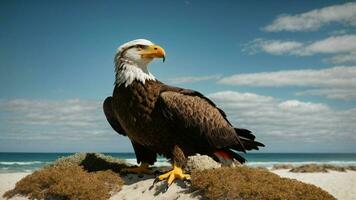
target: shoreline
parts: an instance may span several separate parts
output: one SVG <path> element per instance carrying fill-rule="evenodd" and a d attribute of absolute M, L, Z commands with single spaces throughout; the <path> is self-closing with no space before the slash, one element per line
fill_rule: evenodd
<path fill-rule="evenodd" d="M 310 164 L 316 164 L 320 165 L 323 164 L 343 166 L 352 165 L 356 166 L 356 153 L 269 153 L 249 152 L 248 154 L 244 155 L 248 162 L 244 164 L 251 167 L 265 167 L 269 168 L 274 165 L 283 164 L 288 164 L 296 166 Z M 17 172 L 29 172 L 41 168 L 46 165 L 50 164 L 63 157 L 75 155 L 75 152 L 71 152 L 61 153 L 57 152 L 45 153 L 40 152 L 36 153 L 29 152 L 25 153 L 19 152 L 0 152 L 0 173 Z M 103 155 L 107 155 L 126 162 L 126 163 L 135 165 L 137 164 L 135 154 L 132 152 L 104 152 Z M 157 161 L 155 164 L 156 167 L 165 166 L 170 166 L 170 163 L 164 157 L 158 157 Z"/>
<path fill-rule="evenodd" d="M 309 165 L 327 165 L 339 167 L 355 167 L 356 170 L 356 161 L 325 161 L 321 162 L 315 161 L 290 162 L 277 162 L 273 161 L 269 162 L 265 162 L 251 161 L 253 162 L 248 162 L 243 165 L 254 168 L 260 167 L 265 168 L 271 170 L 276 166 L 284 165 L 294 167 Z M 30 164 L 16 164 L 19 163 L 25 163 L 20 161 L 16 162 L 14 161 L 10 163 L 14 163 L 15 163 L 16 167 L 21 167 L 26 169 L 19 170 L 14 168 L 12 165 L 8 164 L 7 165 L 6 167 L 0 168 L 0 174 L 9 173 L 31 173 L 36 170 L 40 169 L 45 166 L 53 164 L 56 161 L 46 162 L 42 162 L 45 163 L 39 166 L 33 167 L 32 168 Z M 165 162 L 161 162 L 157 163 L 153 166 L 151 167 L 169 167 L 171 166 L 169 162 L 167 161 L 163 161 Z M 135 161 L 129 161 L 132 159 L 126 160 L 128 159 L 121 159 L 125 162 L 130 165 L 137 165 L 136 159 Z M 30 161 L 30 163 L 34 162 L 35 161 Z M 5 163 L 9 163 L 9 162 L 6 161 Z"/>
<path fill-rule="evenodd" d="M 330 193 L 338 199 L 351 200 L 356 196 L 356 171 L 351 171 L 347 170 L 346 172 L 329 171 L 328 173 L 319 172 L 311 173 L 295 173 L 291 172 L 287 169 L 278 169 L 274 170 L 268 170 L 282 177 L 291 178 L 307 183 L 315 185 Z M 199 199 L 199 194 L 192 194 L 189 188 L 183 187 L 183 184 L 179 182 L 173 184 L 166 193 L 155 194 L 155 190 L 149 189 L 152 185 L 154 178 L 153 176 L 145 176 L 140 178 L 135 175 L 129 175 L 124 178 L 126 182 L 121 191 L 115 194 L 110 198 L 111 200 L 126 199 L 138 199 L 143 197 L 146 199 L 182 199 Z M 4 192 L 15 187 L 16 182 L 30 173 L 14 172 L 12 173 L 0 173 L 0 192 L 1 196 L 0 199 L 4 199 L 2 196 Z M 14 200 L 27 200 L 28 198 L 17 196 L 11 199 Z M 160 187 L 160 184 L 159 184 L 154 187 Z"/>

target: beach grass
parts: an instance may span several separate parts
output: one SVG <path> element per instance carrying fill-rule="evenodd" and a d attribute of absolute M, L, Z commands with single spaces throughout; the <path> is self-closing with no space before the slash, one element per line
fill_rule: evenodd
<path fill-rule="evenodd" d="M 281 199 L 296 200 L 302 199 L 305 200 L 313 200 L 317 199 L 330 200 L 336 200 L 333 196 L 316 186 L 291 179 L 286 178 L 282 178 L 275 174 L 263 169 L 250 168 L 245 166 L 241 167 L 232 168 L 224 167 L 218 169 L 214 169 L 192 172 L 192 187 L 203 192 L 204 196 L 210 199 L 236 199 L 259 200 L 283 200 Z"/>
<path fill-rule="evenodd" d="M 123 161 L 110 157 L 95 153 L 79 153 L 72 156 L 61 158 L 52 164 L 41 169 L 29 175 L 17 182 L 15 188 L 6 192 L 3 197 L 8 199 L 13 197 L 16 195 L 26 196 L 30 199 L 58 199 L 97 200 L 102 200 L 109 199 L 112 193 L 119 191 L 124 182 L 115 172 L 119 172 L 122 168 L 127 166 Z"/>
<path fill-rule="evenodd" d="M 123 160 L 102 154 L 98 153 L 76 153 L 76 154 L 69 156 L 60 158 L 53 163 L 52 166 L 59 165 L 78 165 L 83 167 L 85 171 L 91 172 L 107 170 L 111 170 L 111 171 L 119 173 L 123 168 L 127 168 L 128 164 L 124 161 Z"/>
<path fill-rule="evenodd" d="M 326 164 L 307 164 L 299 166 L 294 166 L 290 164 L 281 164 L 277 165 L 272 166 L 272 170 L 286 169 L 289 169 L 290 172 L 299 173 L 317 173 L 321 172 L 322 173 L 326 173 L 330 171 L 330 170 L 335 171 L 342 172 L 346 172 L 347 170 L 356 171 L 356 166 L 341 166 Z"/>
<path fill-rule="evenodd" d="M 287 169 L 292 169 L 294 166 L 290 164 L 275 164 L 274 166 L 273 164 L 272 170 Z"/>

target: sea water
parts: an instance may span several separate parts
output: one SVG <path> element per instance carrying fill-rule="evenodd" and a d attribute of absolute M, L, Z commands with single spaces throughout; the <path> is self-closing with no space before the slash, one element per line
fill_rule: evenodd
<path fill-rule="evenodd" d="M 313 163 L 320 164 L 330 164 L 343 166 L 348 165 L 356 165 L 356 153 L 249 153 L 245 154 L 241 154 L 247 159 L 246 165 L 260 167 L 271 167 L 276 164 L 287 164 L 300 165 Z M 0 173 L 19 172 L 30 172 L 42 167 L 42 166 L 50 164 L 58 158 L 65 156 L 73 155 L 75 153 L 0 153 Z M 131 164 L 136 164 L 135 153 L 103 153 L 107 155 L 122 159 Z M 168 166 L 169 162 L 164 157 L 158 157 L 155 166 Z"/>

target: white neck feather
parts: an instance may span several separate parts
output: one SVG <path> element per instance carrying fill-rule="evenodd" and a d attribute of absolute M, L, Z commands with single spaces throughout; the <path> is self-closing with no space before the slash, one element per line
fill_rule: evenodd
<path fill-rule="evenodd" d="M 128 60 L 124 59 L 120 59 L 120 61 L 116 63 L 115 69 L 116 73 L 116 84 L 118 85 L 125 84 L 125 88 L 129 85 L 135 80 L 142 82 L 144 85 L 146 80 L 156 80 L 154 76 L 148 71 L 148 63 L 136 64 Z"/>

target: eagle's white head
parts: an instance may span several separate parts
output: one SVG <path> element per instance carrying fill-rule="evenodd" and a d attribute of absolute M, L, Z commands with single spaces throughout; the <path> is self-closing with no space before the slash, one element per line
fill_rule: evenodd
<path fill-rule="evenodd" d="M 119 47 L 115 56 L 115 63 L 116 81 L 116 85 L 125 84 L 125 87 L 131 84 L 135 80 L 145 83 L 146 80 L 155 80 L 155 78 L 148 70 L 148 64 L 155 58 L 163 58 L 163 62 L 165 59 L 165 52 L 163 48 L 159 46 L 154 44 L 150 41 L 145 39 L 135 39 L 137 40 L 130 41 L 124 44 Z"/>

